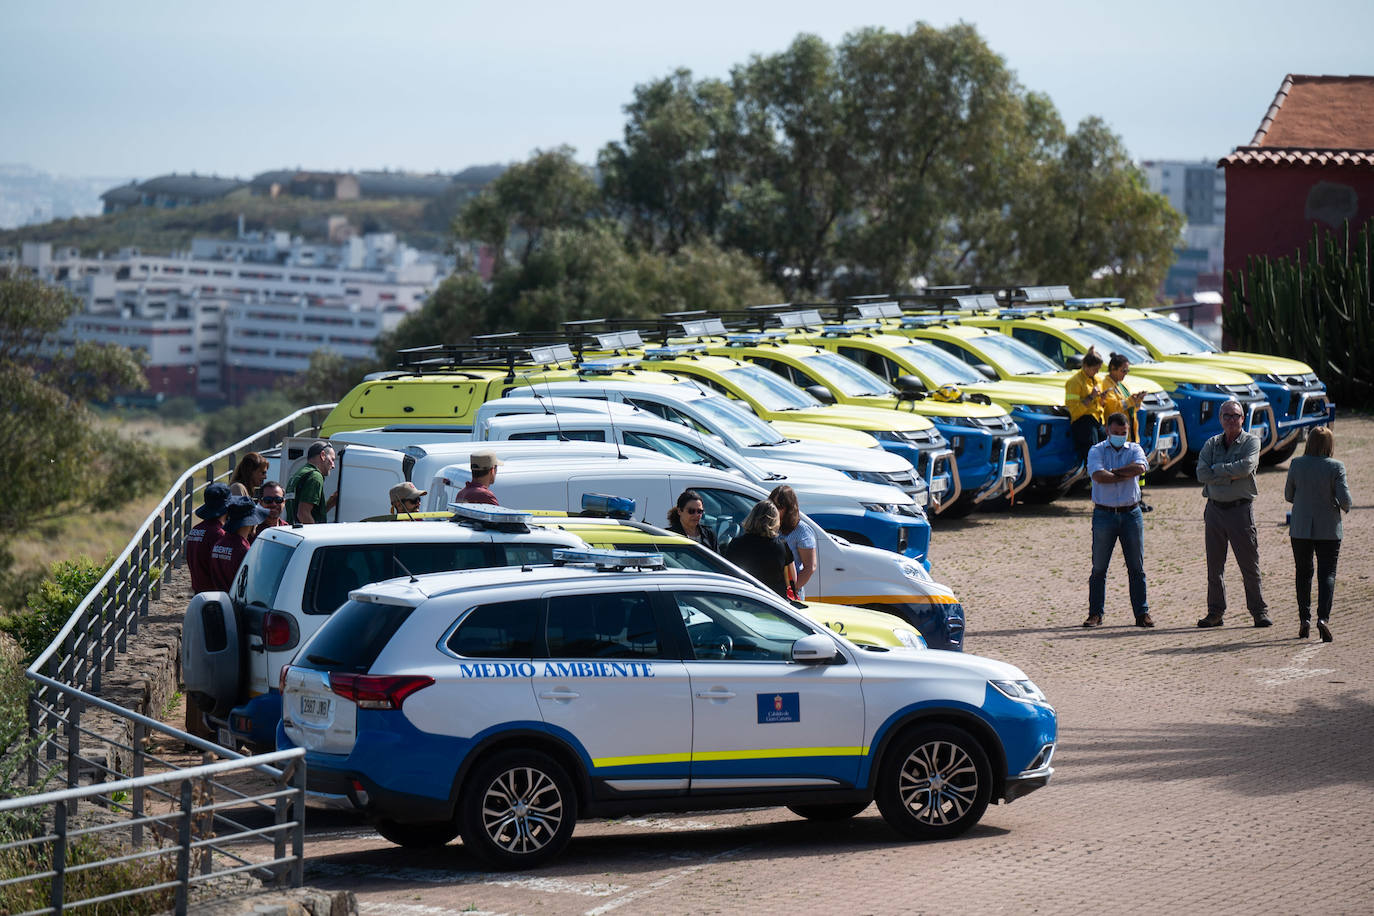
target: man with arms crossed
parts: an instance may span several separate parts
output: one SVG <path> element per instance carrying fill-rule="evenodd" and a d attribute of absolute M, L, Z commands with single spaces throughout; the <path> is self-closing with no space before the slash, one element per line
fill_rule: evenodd
<path fill-rule="evenodd" d="M 1256 533 L 1252 504 L 1258 493 L 1255 476 L 1259 464 L 1260 438 L 1243 428 L 1244 410 L 1239 402 L 1233 399 L 1221 404 L 1220 415 L 1223 432 L 1209 439 L 1200 450 L 1196 471 L 1207 501 L 1204 513 L 1207 574 L 1207 613 L 1196 625 L 1202 628 L 1221 627 L 1226 606 L 1224 571 L 1228 545 L 1234 554 L 1243 579 L 1247 606 L 1256 627 L 1268 627 L 1272 625 L 1262 593 Z"/>
<path fill-rule="evenodd" d="M 1128 419 L 1124 413 L 1114 412 L 1107 419 L 1107 438 L 1091 447 L 1086 458 L 1091 481 L 1093 507 L 1092 526 L 1092 569 L 1089 582 L 1089 613 L 1082 627 L 1094 628 L 1102 625 L 1105 603 L 1105 579 L 1116 543 L 1120 541 L 1128 576 L 1130 598 L 1137 627 L 1152 628 L 1155 624 L 1149 613 L 1143 559 L 1143 515 L 1140 506 L 1139 477 L 1148 471 L 1147 457 L 1139 444 L 1128 440 Z"/>

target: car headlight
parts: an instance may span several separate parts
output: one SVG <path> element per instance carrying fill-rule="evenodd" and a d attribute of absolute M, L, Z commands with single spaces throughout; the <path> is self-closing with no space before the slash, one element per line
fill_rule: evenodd
<path fill-rule="evenodd" d="M 1023 680 L 990 680 L 989 683 L 1001 693 L 1010 699 L 1025 702 L 1041 704 L 1047 703 L 1045 695 L 1030 679 Z"/>
<path fill-rule="evenodd" d="M 923 638 L 915 631 L 908 628 L 897 627 L 892 630 L 894 637 L 905 647 L 915 649 L 926 649 L 927 645 Z"/>
<path fill-rule="evenodd" d="M 883 514 L 895 514 L 895 507 L 889 504 L 871 503 L 861 503 L 864 509 L 871 512 Z"/>
<path fill-rule="evenodd" d="M 903 575 L 912 580 L 924 583 L 933 582 L 929 574 L 925 569 L 922 564 L 908 560 L 904 560 L 897 565 Z"/>

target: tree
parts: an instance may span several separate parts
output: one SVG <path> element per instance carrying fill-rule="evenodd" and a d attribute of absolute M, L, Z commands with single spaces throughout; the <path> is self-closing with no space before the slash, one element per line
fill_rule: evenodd
<path fill-rule="evenodd" d="M 455 228 L 461 238 L 474 239 L 491 245 L 496 253 L 496 269 L 504 267 L 506 246 L 514 239 L 523 246 L 518 262 L 526 261 L 548 232 L 583 225 L 594 216 L 600 201 L 600 193 L 588 170 L 573 160 L 575 150 L 563 145 L 555 150 L 538 152 L 528 161 L 511 167 L 468 203 L 459 215 Z"/>
<path fill-rule="evenodd" d="M 345 395 L 368 373 L 382 368 L 381 364 L 373 360 L 349 359 L 330 349 L 320 348 L 311 353 L 309 364 L 305 372 L 284 378 L 277 383 L 277 389 L 299 407 L 337 402 Z"/>
<path fill-rule="evenodd" d="M 0 430 L 0 554 L 4 541 L 39 521 L 74 510 L 108 509 L 149 491 L 161 476 L 161 462 L 146 445 L 122 438 L 101 425 L 88 402 L 109 400 L 115 392 L 139 389 L 147 385 L 134 352 L 114 345 L 80 343 L 68 347 L 59 342 L 59 332 L 80 307 L 80 302 L 63 291 L 29 277 L 0 275 Z"/>

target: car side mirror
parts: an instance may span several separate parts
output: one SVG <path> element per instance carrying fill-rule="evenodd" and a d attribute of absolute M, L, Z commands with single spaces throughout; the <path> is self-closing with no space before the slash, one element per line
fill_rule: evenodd
<path fill-rule="evenodd" d="M 826 636 L 818 634 L 812 634 L 796 640 L 793 645 L 791 654 L 792 660 L 800 663 L 811 664 L 832 662 L 838 656 L 838 650 L 833 640 Z"/>
<path fill-rule="evenodd" d="M 988 379 L 994 381 L 999 380 L 996 371 L 988 364 L 979 363 L 974 365 L 974 369 Z"/>
<path fill-rule="evenodd" d="M 829 389 L 821 385 L 812 385 L 805 388 L 808 394 L 823 404 L 832 405 L 836 403 L 835 397 Z"/>
<path fill-rule="evenodd" d="M 920 378 L 909 374 L 898 376 L 894 381 L 895 385 L 898 390 L 900 400 L 920 400 L 925 398 L 927 391 L 925 384 Z"/>
<path fill-rule="evenodd" d="M 1076 370 L 1081 368 L 1082 364 L 1082 356 L 1075 354 L 1067 356 L 1064 360 L 1064 362 L 1067 368 Z"/>

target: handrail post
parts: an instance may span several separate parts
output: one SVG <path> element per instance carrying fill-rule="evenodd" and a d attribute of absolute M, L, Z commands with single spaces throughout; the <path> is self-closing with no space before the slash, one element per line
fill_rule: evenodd
<path fill-rule="evenodd" d="M 146 734 L 146 727 L 142 721 L 135 721 L 133 728 L 133 749 L 132 778 L 140 779 L 145 775 L 144 746 Z M 140 847 L 142 843 L 143 826 L 141 822 L 144 813 L 145 797 L 144 787 L 140 783 L 132 789 L 132 817 L 135 822 L 132 827 L 132 840 L 135 847 Z"/>
<path fill-rule="evenodd" d="M 65 803 L 58 803 L 54 808 L 54 836 L 51 849 L 51 869 L 54 873 L 51 884 L 50 905 L 56 913 L 61 913 L 63 908 L 66 859 L 67 812 Z"/>
<path fill-rule="evenodd" d="M 294 761 L 294 768 L 292 774 L 296 794 L 294 804 L 294 819 L 297 823 L 293 829 L 292 848 L 293 858 L 291 878 L 292 887 L 303 887 L 303 851 L 305 835 L 306 800 L 306 763 L 303 756 Z"/>
<path fill-rule="evenodd" d="M 81 700 L 77 696 L 68 696 L 67 701 L 67 789 L 75 788 L 79 785 Z M 71 813 L 75 814 L 79 800 L 74 798 L 68 802 Z"/>
<path fill-rule="evenodd" d="M 287 813 L 289 808 L 294 802 L 294 796 L 290 800 L 286 795 L 281 795 L 274 800 L 274 824 L 276 828 L 273 832 L 274 853 L 273 858 L 279 860 L 285 857 L 287 843 L 286 824 L 288 820 Z M 281 886 L 282 880 L 287 874 L 287 869 L 279 865 L 274 868 L 275 875 L 274 886 Z M 283 788 L 289 781 L 291 771 L 288 767 L 283 773 L 278 786 Z"/>
<path fill-rule="evenodd" d="M 180 799 L 181 813 L 178 830 L 179 845 L 176 864 L 176 877 L 177 885 L 174 910 L 179 916 L 184 916 L 188 910 L 190 867 L 192 801 L 192 786 L 190 780 L 183 780 L 181 784 Z"/>
<path fill-rule="evenodd" d="M 39 722 L 39 706 L 36 690 L 32 690 L 28 693 L 26 710 L 28 733 L 28 737 L 31 741 L 40 733 Z M 39 745 L 33 745 L 29 750 L 27 764 L 27 784 L 31 789 L 36 787 L 38 776 L 38 767 Z"/>

